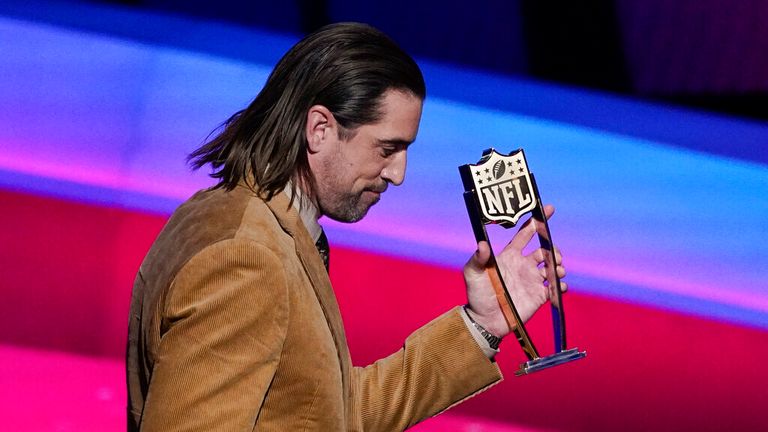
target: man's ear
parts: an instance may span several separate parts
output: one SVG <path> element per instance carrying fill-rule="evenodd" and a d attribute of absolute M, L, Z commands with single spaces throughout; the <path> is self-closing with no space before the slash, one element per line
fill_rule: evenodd
<path fill-rule="evenodd" d="M 308 149 L 311 153 L 315 153 L 319 151 L 332 139 L 337 139 L 338 135 L 337 131 L 338 125 L 332 113 L 324 105 L 315 105 L 310 107 L 307 113 L 306 132 L 306 137 L 308 145 Z"/>

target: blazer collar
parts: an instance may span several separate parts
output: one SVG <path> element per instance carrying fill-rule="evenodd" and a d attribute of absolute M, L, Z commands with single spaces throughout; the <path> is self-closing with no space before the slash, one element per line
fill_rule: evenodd
<path fill-rule="evenodd" d="M 307 230 L 312 240 L 316 244 L 322 233 L 322 228 L 318 222 L 320 215 L 319 209 L 298 187 L 295 191 L 295 195 L 293 198 L 293 206 L 299 214 L 299 215 L 304 226 Z M 290 181 L 284 190 L 290 200 L 293 192 L 291 182 Z"/>
<path fill-rule="evenodd" d="M 334 340 L 342 369 L 342 377 L 346 380 L 349 375 L 350 362 L 348 347 L 342 320 L 335 294 L 332 288 L 329 277 L 315 244 L 296 209 L 290 203 L 290 199 L 286 193 L 281 193 L 274 196 L 266 203 L 283 229 L 294 239 L 297 254 L 312 285 L 321 306 Z"/>

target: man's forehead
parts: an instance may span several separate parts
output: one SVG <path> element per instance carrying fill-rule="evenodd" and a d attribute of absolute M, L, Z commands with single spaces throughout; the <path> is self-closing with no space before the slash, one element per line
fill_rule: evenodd
<path fill-rule="evenodd" d="M 412 93 L 398 90 L 388 90 L 384 96 L 381 107 L 383 116 L 377 124 L 378 133 L 376 138 L 380 143 L 387 144 L 408 145 L 415 140 L 420 121 L 422 109 L 422 99 Z"/>

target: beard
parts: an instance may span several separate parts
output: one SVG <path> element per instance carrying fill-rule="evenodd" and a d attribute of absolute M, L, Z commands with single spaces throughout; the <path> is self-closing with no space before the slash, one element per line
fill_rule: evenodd
<path fill-rule="evenodd" d="M 382 180 L 367 185 L 358 191 L 351 190 L 350 181 L 344 178 L 337 164 L 325 163 L 322 178 L 316 178 L 315 189 L 318 206 L 321 214 L 339 222 L 351 223 L 356 222 L 364 218 L 370 208 L 380 200 L 380 195 L 387 189 L 388 183 Z"/>
<path fill-rule="evenodd" d="M 365 217 L 371 207 L 379 201 L 381 194 L 388 188 L 388 183 L 380 177 L 363 186 L 360 190 L 354 190 L 354 175 L 349 175 L 344 168 L 346 164 L 344 156 L 339 152 L 335 157 L 323 159 L 320 163 L 315 178 L 315 195 L 319 210 L 322 215 L 339 222 L 352 223 L 359 221 Z"/>
<path fill-rule="evenodd" d="M 380 194 L 373 192 L 386 190 L 386 185 L 382 188 L 373 187 L 366 188 L 359 192 L 348 192 L 328 191 L 324 194 L 320 193 L 318 197 L 319 210 L 323 215 L 340 222 L 351 223 L 356 222 L 364 218 L 371 207 L 380 200 Z"/>

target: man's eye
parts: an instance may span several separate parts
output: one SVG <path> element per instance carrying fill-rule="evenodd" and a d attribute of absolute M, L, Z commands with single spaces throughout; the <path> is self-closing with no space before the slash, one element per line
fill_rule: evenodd
<path fill-rule="evenodd" d="M 398 151 L 398 149 L 394 147 L 384 147 L 382 148 L 381 149 L 381 154 L 384 158 L 389 157 Z"/>

